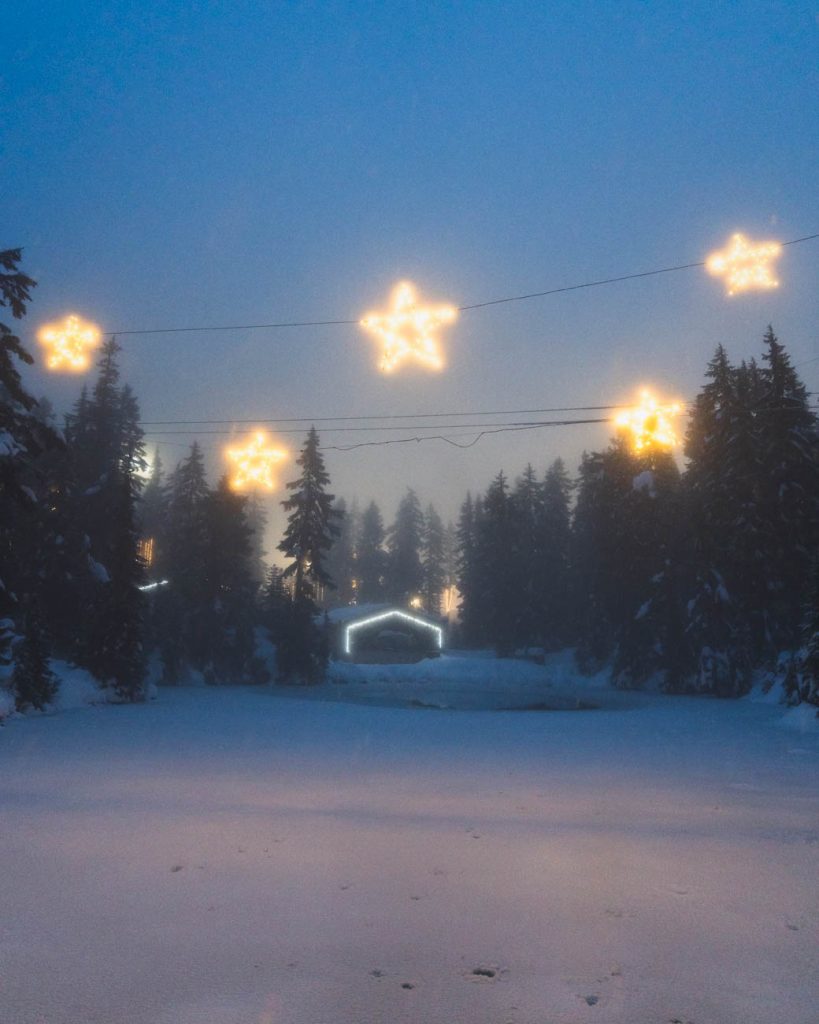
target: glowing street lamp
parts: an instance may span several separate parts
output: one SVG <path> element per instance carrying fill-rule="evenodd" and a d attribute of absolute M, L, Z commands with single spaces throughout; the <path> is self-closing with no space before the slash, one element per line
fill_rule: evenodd
<path fill-rule="evenodd" d="M 47 349 L 46 365 L 48 369 L 56 371 L 83 372 L 89 368 L 91 361 L 90 354 L 100 344 L 101 333 L 97 325 L 81 320 L 78 316 L 71 314 L 63 322 L 44 325 L 37 334 L 38 341 Z"/>
<path fill-rule="evenodd" d="M 257 490 L 272 491 L 276 489 L 278 483 L 274 477 L 274 465 L 288 457 L 288 452 L 271 446 L 267 434 L 260 430 L 252 434 L 245 445 L 240 447 L 227 447 L 224 455 L 233 468 L 230 483 L 231 488 L 237 491 Z"/>
<path fill-rule="evenodd" d="M 783 245 L 774 241 L 754 243 L 740 233 L 735 233 L 724 250 L 712 253 L 706 260 L 706 268 L 711 275 L 724 277 L 728 296 L 750 290 L 766 290 L 776 288 L 779 284 L 771 265 L 781 254 Z"/>
<path fill-rule="evenodd" d="M 418 305 L 415 287 L 409 282 L 399 282 L 391 294 L 391 308 L 388 312 L 367 314 L 360 322 L 361 326 L 378 338 L 383 347 L 379 367 L 385 373 L 392 372 L 407 360 L 412 360 L 429 369 L 440 370 L 444 364 L 436 334 L 440 328 L 456 321 L 458 312 L 455 307 L 447 305 L 432 307 Z"/>
<path fill-rule="evenodd" d="M 660 404 L 646 388 L 640 392 L 640 404 L 619 411 L 614 418 L 615 426 L 630 434 L 633 449 L 637 452 L 644 452 L 651 449 L 671 449 L 680 443 L 671 420 L 682 413 L 684 406 L 680 403 Z"/>

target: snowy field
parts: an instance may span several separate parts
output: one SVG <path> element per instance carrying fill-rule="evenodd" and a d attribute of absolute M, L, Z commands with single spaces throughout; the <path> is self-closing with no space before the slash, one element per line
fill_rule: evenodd
<path fill-rule="evenodd" d="M 795 727 L 808 718 L 769 704 L 645 696 L 578 711 L 440 710 L 405 705 L 466 700 L 465 668 L 452 660 L 430 670 L 439 677 L 355 675 L 308 694 L 252 688 L 163 690 L 150 705 L 90 707 L 8 721 L 0 731 L 0 1019 L 3 1024 L 533 1024 L 816 1024 L 819 1001 L 819 736 Z M 569 672 L 491 662 L 482 677 L 493 691 L 521 679 L 507 706 L 544 702 L 544 688 L 572 700 Z"/>

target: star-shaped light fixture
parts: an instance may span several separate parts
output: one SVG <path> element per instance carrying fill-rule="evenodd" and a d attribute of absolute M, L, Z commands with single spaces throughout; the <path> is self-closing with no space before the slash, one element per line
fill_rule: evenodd
<path fill-rule="evenodd" d="M 766 290 L 778 287 L 779 283 L 773 272 L 772 262 L 781 255 L 783 245 L 774 241 L 754 243 L 740 233 L 735 233 L 724 250 L 712 253 L 706 260 L 706 268 L 711 275 L 724 277 L 728 296 L 748 290 Z"/>
<path fill-rule="evenodd" d="M 669 449 L 675 447 L 679 442 L 672 420 L 683 412 L 683 403 L 660 404 L 646 388 L 640 392 L 640 401 L 638 405 L 619 411 L 613 420 L 616 427 L 630 434 L 632 445 L 636 452 L 644 452 L 650 449 Z"/>
<path fill-rule="evenodd" d="M 84 321 L 72 313 L 61 323 L 46 324 L 38 331 L 37 338 L 47 351 L 46 360 L 47 368 L 55 371 L 84 372 L 89 368 L 91 361 L 90 354 L 100 344 L 101 332 L 96 325 Z"/>
<path fill-rule="evenodd" d="M 231 488 L 236 491 L 259 490 L 272 491 L 276 489 L 278 483 L 274 477 L 274 465 L 288 457 L 288 452 L 271 446 L 267 434 L 260 429 L 251 435 L 244 446 L 225 448 L 225 457 L 232 466 L 230 481 Z"/>
<path fill-rule="evenodd" d="M 359 324 L 379 339 L 383 348 L 378 368 L 387 373 L 394 371 L 406 360 L 412 360 L 429 369 L 440 370 L 444 364 L 436 334 L 437 330 L 444 325 L 453 323 L 457 317 L 457 308 L 447 305 L 432 307 L 420 306 L 417 301 L 415 287 L 409 282 L 404 281 L 395 286 L 391 296 L 391 308 L 388 312 L 367 314 Z"/>

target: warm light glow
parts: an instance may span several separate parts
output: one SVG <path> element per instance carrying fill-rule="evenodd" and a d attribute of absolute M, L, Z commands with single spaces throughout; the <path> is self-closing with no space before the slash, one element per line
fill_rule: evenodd
<path fill-rule="evenodd" d="M 458 588 L 454 585 L 450 585 L 445 587 L 442 593 L 442 609 L 444 614 L 448 617 L 456 610 L 459 601 L 460 595 Z"/>
<path fill-rule="evenodd" d="M 422 307 L 417 304 L 415 288 L 410 282 L 400 282 L 393 291 L 391 298 L 391 310 L 385 313 L 369 313 L 360 321 L 360 325 L 377 337 L 383 346 L 379 367 L 385 373 L 393 372 L 405 360 L 413 360 L 430 369 L 441 370 L 444 364 L 435 333 L 441 326 L 455 321 L 458 310 L 452 306 Z"/>
<path fill-rule="evenodd" d="M 740 233 L 735 233 L 724 250 L 712 253 L 706 260 L 706 269 L 714 276 L 724 276 L 728 296 L 744 291 L 756 289 L 764 290 L 778 287 L 779 283 L 774 274 L 771 262 L 781 255 L 782 247 L 780 243 L 773 241 L 753 243 Z"/>
<path fill-rule="evenodd" d="M 37 335 L 38 341 L 47 349 L 46 364 L 48 369 L 57 371 L 82 372 L 88 369 L 91 363 L 90 353 L 100 344 L 101 332 L 96 325 L 82 320 L 75 315 L 70 315 L 61 323 L 48 324 L 41 328 Z"/>
<path fill-rule="evenodd" d="M 422 607 L 422 598 L 416 595 L 412 597 L 409 603 L 412 608 L 418 609 Z"/>
<path fill-rule="evenodd" d="M 137 547 L 137 552 L 138 556 L 146 567 L 150 567 L 153 563 L 154 555 L 154 538 L 150 537 L 139 540 Z"/>
<path fill-rule="evenodd" d="M 278 483 L 274 477 L 274 465 L 287 458 L 288 452 L 270 446 L 269 439 L 266 433 L 260 430 L 254 433 L 243 447 L 229 447 L 225 449 L 225 457 L 233 466 L 233 472 L 230 479 L 231 488 L 238 491 L 257 489 L 272 491 L 276 489 Z"/>
<path fill-rule="evenodd" d="M 401 618 L 409 621 L 419 626 L 424 627 L 434 632 L 436 639 L 436 644 L 439 649 L 443 649 L 443 629 L 422 619 L 398 610 L 390 610 L 350 624 L 344 631 L 344 652 L 349 655 L 352 651 L 352 635 L 354 631 L 375 623 L 392 618 Z"/>
<path fill-rule="evenodd" d="M 642 452 L 652 448 L 671 448 L 680 443 L 674 429 L 672 418 L 680 415 L 684 408 L 682 403 L 661 404 L 645 389 L 640 392 L 640 404 L 617 413 L 614 420 L 615 426 L 630 433 L 634 451 Z"/>

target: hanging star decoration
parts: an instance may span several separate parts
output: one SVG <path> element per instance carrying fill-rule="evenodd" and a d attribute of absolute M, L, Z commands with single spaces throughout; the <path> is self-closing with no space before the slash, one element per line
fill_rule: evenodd
<path fill-rule="evenodd" d="M 47 368 L 55 371 L 84 372 L 90 367 L 90 353 L 100 344 L 101 332 L 96 325 L 84 321 L 75 315 L 69 315 L 63 322 L 44 325 L 37 334 L 38 341 L 47 349 L 46 362 Z"/>
<path fill-rule="evenodd" d="M 230 487 L 235 491 L 259 490 L 272 491 L 276 489 L 277 482 L 274 476 L 274 465 L 288 457 L 288 452 L 271 446 L 267 434 L 261 430 L 252 434 L 245 445 L 240 447 L 226 447 L 225 456 L 234 469 L 230 478 Z"/>
<path fill-rule="evenodd" d="M 440 370 L 444 364 L 436 334 L 439 328 L 456 320 L 458 311 L 455 307 L 447 305 L 428 307 L 418 305 L 415 288 L 410 282 L 403 281 L 392 290 L 391 308 L 388 312 L 367 314 L 360 322 L 361 326 L 379 339 L 383 347 L 378 368 L 385 373 L 393 372 L 405 361 L 412 360 L 429 369 Z"/>
<path fill-rule="evenodd" d="M 614 426 L 629 433 L 634 450 L 639 453 L 658 448 L 671 449 L 680 443 L 671 420 L 683 412 L 683 404 L 678 402 L 663 405 L 658 402 L 646 388 L 640 392 L 640 404 L 618 411 L 614 419 Z"/>
<path fill-rule="evenodd" d="M 706 268 L 711 275 L 724 277 L 728 296 L 750 290 L 766 290 L 778 287 L 779 283 L 773 272 L 772 262 L 781 255 L 783 245 L 774 241 L 754 243 L 740 233 L 735 233 L 724 250 L 712 253 L 706 260 Z"/>

